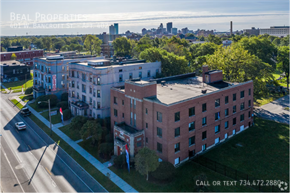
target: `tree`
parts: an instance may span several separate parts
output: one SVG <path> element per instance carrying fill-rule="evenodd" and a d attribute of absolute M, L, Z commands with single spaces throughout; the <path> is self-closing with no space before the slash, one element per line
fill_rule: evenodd
<path fill-rule="evenodd" d="M 198 37 L 200 41 L 205 41 L 205 37 L 203 36 L 199 36 L 201 37 Z"/>
<path fill-rule="evenodd" d="M 16 60 L 17 57 L 15 53 L 12 53 L 11 58 L 11 60 Z"/>
<path fill-rule="evenodd" d="M 214 43 L 218 45 L 222 44 L 222 41 L 220 37 L 210 34 L 209 34 L 207 38 L 208 41 Z"/>
<path fill-rule="evenodd" d="M 289 46 L 281 46 L 278 50 L 277 63 L 278 61 L 277 66 L 277 68 L 283 72 L 285 72 L 286 79 L 287 83 L 287 89 L 289 89 Z"/>
<path fill-rule="evenodd" d="M 72 130 L 80 130 L 85 123 L 87 122 L 88 118 L 83 116 L 75 116 L 72 120 L 70 124 L 69 125 L 69 129 Z"/>
<path fill-rule="evenodd" d="M 52 43 L 52 39 L 49 37 L 44 37 L 43 39 L 42 37 L 43 47 L 50 51 L 51 49 Z"/>
<path fill-rule="evenodd" d="M 101 145 L 100 143 L 99 149 L 99 153 L 103 154 L 104 157 L 107 158 L 105 157 L 110 156 L 113 151 L 114 145 L 113 143 L 102 143 Z"/>
<path fill-rule="evenodd" d="M 278 37 L 276 37 L 272 42 L 274 45 L 279 46 L 280 42 L 280 38 Z"/>
<path fill-rule="evenodd" d="M 95 36 L 91 35 L 87 35 L 87 36 L 84 42 L 85 49 L 91 54 L 89 55 L 96 55 L 94 54 L 98 55 L 100 54 L 102 41 L 98 38 Z"/>
<path fill-rule="evenodd" d="M 89 137 L 93 138 L 92 139 L 92 145 L 96 146 L 96 142 L 100 143 L 98 144 L 100 145 L 102 137 L 103 130 L 100 124 L 98 122 L 97 125 L 95 120 L 87 120 L 87 121 L 82 127 L 80 133 L 83 140 L 85 140 Z"/>
<path fill-rule="evenodd" d="M 43 48 L 43 44 L 42 39 L 37 39 L 34 43 L 34 44 L 38 49 L 42 49 Z"/>
<path fill-rule="evenodd" d="M 148 182 L 149 173 L 154 171 L 158 168 L 159 164 L 158 157 L 156 154 L 156 152 L 146 147 L 145 147 L 140 150 L 139 150 L 137 155 L 135 157 L 135 167 L 138 172 L 142 175 L 147 175 L 147 180 Z"/>
<path fill-rule="evenodd" d="M 132 46 L 130 42 L 130 40 L 129 40 L 125 37 L 119 37 L 121 38 L 116 38 L 113 42 L 114 54 L 117 56 L 124 57 L 130 55 L 131 55 Z"/>
<path fill-rule="evenodd" d="M 63 39 L 58 38 L 56 39 L 58 40 L 54 41 L 54 45 L 53 45 L 55 49 L 61 50 L 60 49 L 67 44 L 65 42 Z"/>
<path fill-rule="evenodd" d="M 1 42 L 4 48 L 6 49 L 11 46 L 11 42 L 9 38 L 5 37 L 7 38 L 3 38 L 5 39 Z"/>
<path fill-rule="evenodd" d="M 78 51 L 79 53 L 83 50 L 83 46 L 79 44 L 77 44 L 74 46 L 74 50 Z"/>

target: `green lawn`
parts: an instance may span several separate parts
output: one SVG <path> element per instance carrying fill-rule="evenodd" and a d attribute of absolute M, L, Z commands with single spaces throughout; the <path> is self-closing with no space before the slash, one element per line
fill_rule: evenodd
<path fill-rule="evenodd" d="M 259 97 L 255 96 L 256 100 L 255 98 L 254 105 L 257 106 L 261 106 L 269 103 L 282 97 L 284 96 L 286 96 L 281 93 L 269 93 L 268 95 Z"/>
<path fill-rule="evenodd" d="M 233 180 L 229 178 L 217 173 L 191 161 L 186 163 L 178 168 L 176 168 L 176 175 L 172 182 L 165 184 L 161 184 L 150 182 L 150 176 L 148 181 L 146 181 L 146 177 L 141 175 L 135 169 L 131 169 L 129 174 L 127 168 L 122 169 L 118 169 L 113 166 L 109 168 L 115 173 L 138 191 L 141 192 L 196 192 L 195 185 L 196 181 L 194 179 L 196 175 L 205 174 L 207 178 L 211 185 L 213 181 L 222 181 Z M 238 184 L 235 186 L 224 186 L 222 182 L 221 186 L 213 186 L 208 187 L 207 191 L 212 192 L 251 192 L 256 191 L 249 187 L 243 187 Z"/>
<path fill-rule="evenodd" d="M 287 82 L 286 78 L 281 79 L 283 80 L 278 80 L 279 84 L 282 86 L 287 87 Z M 279 78 L 280 77 L 280 73 L 281 74 L 283 73 L 277 70 L 273 73 L 273 75 L 275 78 L 275 80 Z"/>
<path fill-rule="evenodd" d="M 59 128 L 59 129 L 73 140 L 75 141 L 81 139 L 81 134 L 80 136 L 79 130 L 71 130 L 69 129 L 69 125 L 65 125 L 65 126 Z"/>
<path fill-rule="evenodd" d="M 91 175 L 105 188 L 110 192 L 123 192 L 121 189 L 112 182 L 104 175 L 92 165 L 76 151 L 69 145 L 57 135 L 53 132 L 51 138 L 64 150 L 77 162 Z M 50 129 L 34 115 L 32 114 L 28 117 L 32 120 L 42 129 L 49 135 L 50 135 Z"/>
<path fill-rule="evenodd" d="M 31 94 L 29 95 L 20 95 L 19 97 L 22 101 L 27 102 L 33 100 L 33 95 Z"/>
<path fill-rule="evenodd" d="M 9 91 L 11 87 L 12 90 L 17 90 L 13 92 L 15 92 L 19 91 L 20 93 L 22 90 L 22 84 L 25 91 L 25 86 L 26 84 L 26 88 L 34 86 L 33 85 L 33 79 L 31 79 L 25 82 L 25 80 L 14 82 L 7 83 L 3 83 L 3 87 L 4 85 Z"/>
<path fill-rule="evenodd" d="M 61 123 L 62 121 L 61 120 L 61 116 L 59 112 L 58 111 L 57 115 L 55 115 L 51 116 L 51 123 L 54 124 Z M 44 111 L 46 112 L 41 113 L 41 115 L 49 121 L 49 111 Z M 54 111 L 56 110 L 51 110 Z"/>
<path fill-rule="evenodd" d="M 13 99 L 10 101 L 20 109 L 24 108 L 22 107 L 24 106 L 15 99 Z"/>
<path fill-rule="evenodd" d="M 204 156 L 242 172 L 246 173 L 261 180 L 281 180 L 289 182 L 289 125 L 282 124 L 258 118 L 255 118 L 255 126 L 235 136 L 226 143 L 224 143 L 204 154 Z M 237 142 L 243 145 L 243 147 L 236 147 Z"/>

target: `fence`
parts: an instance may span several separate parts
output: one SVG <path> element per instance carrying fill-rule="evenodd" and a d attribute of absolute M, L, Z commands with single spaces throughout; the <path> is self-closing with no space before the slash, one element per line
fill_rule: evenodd
<path fill-rule="evenodd" d="M 244 185 L 250 186 L 258 191 L 263 192 L 281 192 L 281 190 L 278 186 L 279 183 L 278 180 L 274 181 L 263 180 L 249 175 L 227 166 L 210 159 L 203 156 L 198 156 L 191 161 L 193 161 L 205 167 L 223 175 L 238 181 L 237 183 L 241 183 Z"/>

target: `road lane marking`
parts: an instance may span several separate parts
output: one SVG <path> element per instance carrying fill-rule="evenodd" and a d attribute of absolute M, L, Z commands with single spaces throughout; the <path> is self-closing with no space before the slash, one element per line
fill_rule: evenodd
<path fill-rule="evenodd" d="M 24 193 L 24 191 L 20 182 L 18 178 L 17 177 L 17 176 L 14 171 L 7 156 L 3 148 L 1 148 L 9 165 L 14 175 L 17 180 L 18 184 L 20 187 L 23 193 Z"/>
<path fill-rule="evenodd" d="M 46 171 L 52 176 L 52 174 L 49 170 L 49 169 L 45 167 Z"/>

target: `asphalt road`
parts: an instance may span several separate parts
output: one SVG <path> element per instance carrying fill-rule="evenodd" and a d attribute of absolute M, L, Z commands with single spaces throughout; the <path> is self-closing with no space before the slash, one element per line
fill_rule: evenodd
<path fill-rule="evenodd" d="M 7 95 L 3 94 L 0 98 L 0 131 L 2 135 L 1 138 L 1 189 L 5 192 L 105 192 L 106 190 L 94 179 L 85 171 L 67 154 L 50 139 L 35 123 L 28 118 L 24 118 L 19 114 L 19 110 L 11 103 L 7 99 Z M 15 122 L 24 121 L 28 129 L 19 132 L 15 127 Z"/>

